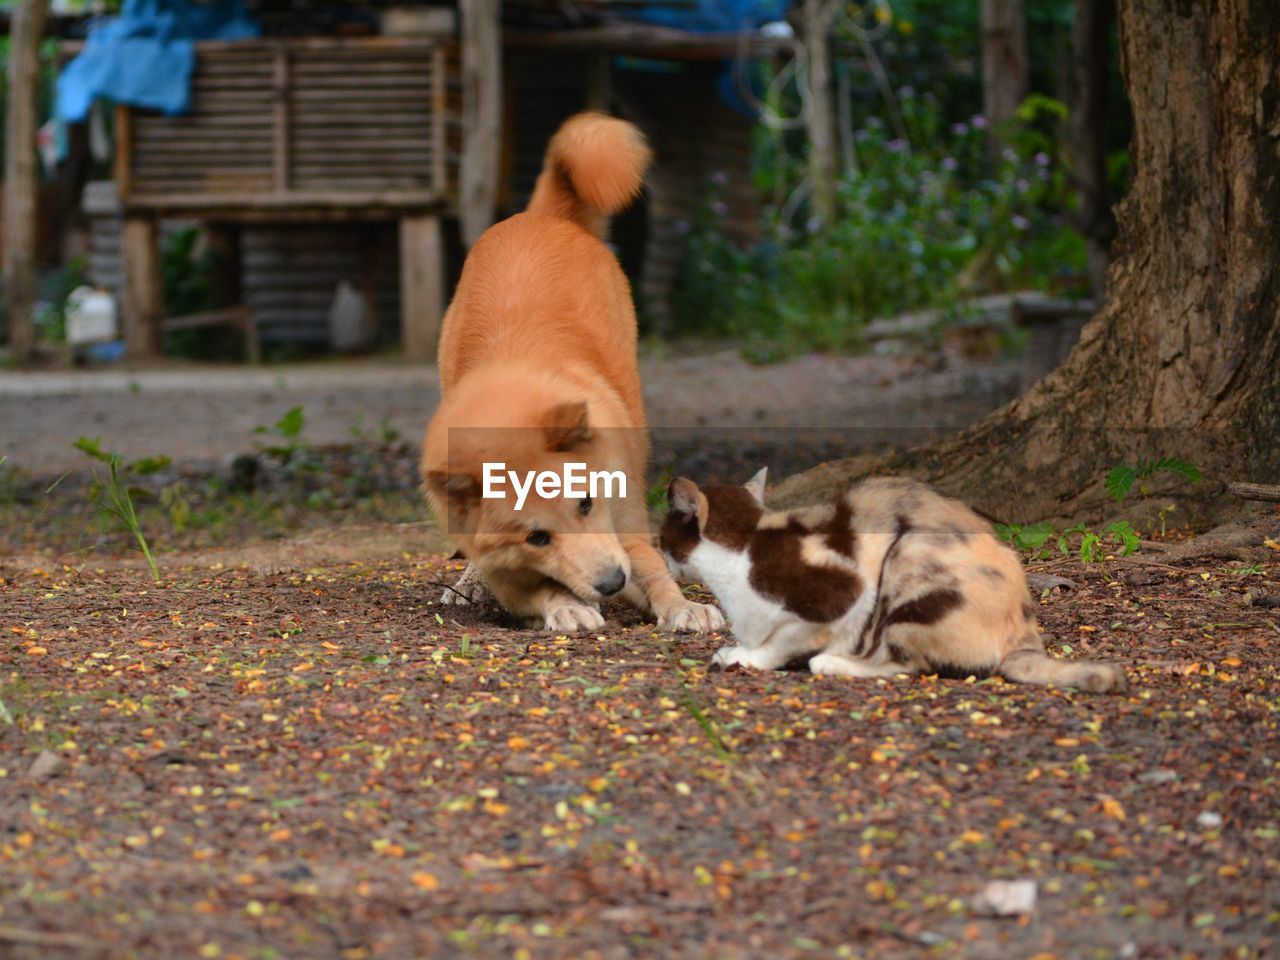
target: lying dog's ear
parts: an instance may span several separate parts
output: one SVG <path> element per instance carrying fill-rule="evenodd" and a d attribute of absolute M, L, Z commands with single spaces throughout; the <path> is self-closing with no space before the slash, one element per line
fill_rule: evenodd
<path fill-rule="evenodd" d="M 583 401 L 561 403 L 550 408 L 543 417 L 542 423 L 548 451 L 553 452 L 569 452 L 588 442 L 592 436 L 589 424 L 587 403 Z"/>
<path fill-rule="evenodd" d="M 668 504 L 669 514 L 685 518 L 698 518 L 700 522 L 705 520 L 705 498 L 695 483 L 689 479 L 681 477 L 673 480 L 668 489 Z"/>
<path fill-rule="evenodd" d="M 464 510 L 480 498 L 480 486 L 474 477 L 466 474 L 450 474 L 443 471 L 432 471 L 427 474 L 426 481 L 428 486 L 436 495 L 446 499 L 452 508 Z"/>
<path fill-rule="evenodd" d="M 767 473 L 768 469 L 767 466 L 761 468 L 744 486 L 759 506 L 764 507 L 764 497 L 767 479 Z"/>

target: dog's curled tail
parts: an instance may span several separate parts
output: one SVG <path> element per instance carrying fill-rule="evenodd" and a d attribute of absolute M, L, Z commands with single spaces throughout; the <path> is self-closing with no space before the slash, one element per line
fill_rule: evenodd
<path fill-rule="evenodd" d="M 632 124 L 595 111 L 575 115 L 566 121 L 549 142 L 542 169 L 526 212 L 533 215 L 572 220 L 598 236 L 603 234 L 605 218 L 622 210 L 639 194 L 651 159 L 651 153 L 643 134 Z"/>

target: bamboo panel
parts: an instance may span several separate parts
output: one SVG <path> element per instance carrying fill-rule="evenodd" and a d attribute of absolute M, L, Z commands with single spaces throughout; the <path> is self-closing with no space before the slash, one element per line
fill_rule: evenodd
<path fill-rule="evenodd" d="M 445 195 L 453 164 L 446 143 L 456 139 L 456 129 L 442 113 L 457 109 L 457 96 L 447 88 L 457 60 L 438 39 L 385 40 L 372 41 L 259 41 L 229 45 L 199 44 L 191 115 L 175 118 L 132 112 L 128 200 L 153 209 L 213 209 L 220 199 L 266 212 L 319 203 L 326 211 L 338 210 L 345 195 L 353 206 L 403 202 L 412 208 Z"/>
<path fill-rule="evenodd" d="M 158 139 L 176 139 L 207 134 L 213 128 L 223 128 L 242 129 L 252 134 L 256 127 L 270 129 L 271 118 L 258 113 L 241 113 L 237 114 L 203 114 L 198 117 L 188 117 L 153 120 L 148 117 L 140 117 L 134 128 L 137 135 Z M 225 130 L 215 130 L 218 135 L 225 134 Z"/>

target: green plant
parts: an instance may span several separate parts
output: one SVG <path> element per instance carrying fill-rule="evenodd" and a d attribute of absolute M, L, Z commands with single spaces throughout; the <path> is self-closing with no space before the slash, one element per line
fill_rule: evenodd
<path fill-rule="evenodd" d="M 1001 132 L 1008 146 L 989 172 L 986 122 L 945 124 L 935 105 L 915 95 L 900 97 L 901 134 L 874 115 L 854 135 L 850 165 L 837 184 L 835 216 L 826 224 L 789 201 L 767 208 L 761 241 L 745 248 L 725 238 L 722 224 L 727 211 L 714 179 L 687 232 L 681 272 L 671 299 L 679 330 L 740 338 L 749 356 L 766 361 L 802 349 L 840 351 L 858 348 L 868 320 L 912 310 L 953 307 L 974 293 L 1025 288 L 1084 289 L 1085 263 L 1083 240 L 1066 227 L 1065 215 L 1073 199 L 1053 138 L 1044 131 L 1058 123 L 1065 107 L 1048 97 L 1034 96 Z M 761 184 L 782 197 L 792 193 L 789 178 L 798 177 L 786 142 L 762 146 L 761 167 L 772 172 Z"/>
<path fill-rule="evenodd" d="M 363 416 L 358 417 L 349 429 L 349 433 L 355 443 L 386 447 L 391 446 L 399 442 L 402 436 L 400 432 L 392 423 L 389 415 L 385 415 L 379 421 L 376 428 L 367 428 Z"/>
<path fill-rule="evenodd" d="M 1125 499 L 1137 482 L 1140 495 L 1150 496 L 1150 490 L 1142 481 L 1156 474 L 1164 472 L 1180 475 L 1193 484 L 1197 484 L 1203 481 L 1203 474 L 1194 464 L 1180 457 L 1173 456 L 1154 460 L 1143 461 L 1135 465 L 1117 465 L 1108 472 L 1105 479 L 1105 486 L 1109 495 L 1118 502 Z"/>
<path fill-rule="evenodd" d="M 305 424 L 305 415 L 302 406 L 295 406 L 286 411 L 280 419 L 270 426 L 257 426 L 253 433 L 268 436 L 273 440 L 261 448 L 267 453 L 277 457 L 285 464 L 291 463 L 307 446 L 301 435 Z"/>
<path fill-rule="evenodd" d="M 160 491 L 159 500 L 162 507 L 166 510 L 174 531 L 180 534 L 184 532 L 192 522 L 192 509 L 184 484 L 177 482 L 166 486 Z"/>
<path fill-rule="evenodd" d="M 995 524 L 996 533 L 999 538 L 1026 552 L 1038 552 L 1053 536 L 1057 532 L 1053 525 L 1047 522 L 1042 522 L 1024 527 L 1019 525 L 999 523 Z"/>
<path fill-rule="evenodd" d="M 1081 522 L 1060 531 L 1046 521 L 1024 527 L 1019 525 L 998 523 L 994 525 L 996 536 L 1038 559 L 1051 555 L 1044 545 L 1055 539 L 1057 550 L 1065 556 L 1077 551 L 1081 561 L 1089 564 L 1102 562 L 1109 553 L 1119 552 L 1121 556 L 1127 556 L 1137 551 L 1140 545 L 1139 537 L 1128 522 L 1120 519 L 1099 530 L 1094 530 Z"/>
<path fill-rule="evenodd" d="M 85 262 L 83 258 L 73 258 L 56 270 L 51 280 L 52 288 L 49 292 L 49 299 L 39 304 L 35 320 L 40 339 L 50 342 L 61 343 L 66 341 L 66 321 L 67 301 L 72 291 L 86 283 Z"/>
<path fill-rule="evenodd" d="M 674 466 L 668 464 L 662 468 L 657 478 L 649 487 L 646 492 L 646 508 L 650 514 L 659 513 L 666 513 L 668 489 L 675 476 Z"/>
<path fill-rule="evenodd" d="M 127 531 L 133 535 L 146 561 L 153 580 L 159 583 L 160 577 L 157 563 L 142 532 L 129 488 L 122 478 L 122 474 L 130 471 L 143 475 L 163 469 L 170 462 L 168 457 L 146 458 L 124 468 L 123 457 L 118 453 L 105 451 L 101 448 L 101 438 L 91 439 L 81 436 L 72 445 L 94 459 L 107 465 L 108 478 L 106 483 L 96 482 L 94 492 L 94 503 L 107 515 L 116 518 Z"/>
<path fill-rule="evenodd" d="M 1080 539 L 1078 548 L 1081 561 L 1087 563 L 1097 563 L 1105 559 L 1109 544 L 1119 549 L 1122 556 L 1127 556 L 1137 551 L 1139 547 L 1139 538 L 1128 521 L 1121 520 L 1109 524 L 1100 531 L 1095 531 L 1080 523 L 1061 532 L 1057 542 L 1059 551 L 1065 555 L 1071 552 L 1070 547 L 1073 537 L 1078 535 Z"/>

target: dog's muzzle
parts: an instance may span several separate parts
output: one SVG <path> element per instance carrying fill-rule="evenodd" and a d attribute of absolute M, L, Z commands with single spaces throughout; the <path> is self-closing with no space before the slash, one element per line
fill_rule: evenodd
<path fill-rule="evenodd" d="M 602 596 L 611 596 L 622 590 L 627 580 L 627 572 L 620 567 L 614 567 L 611 571 L 593 584 L 594 589 Z"/>

